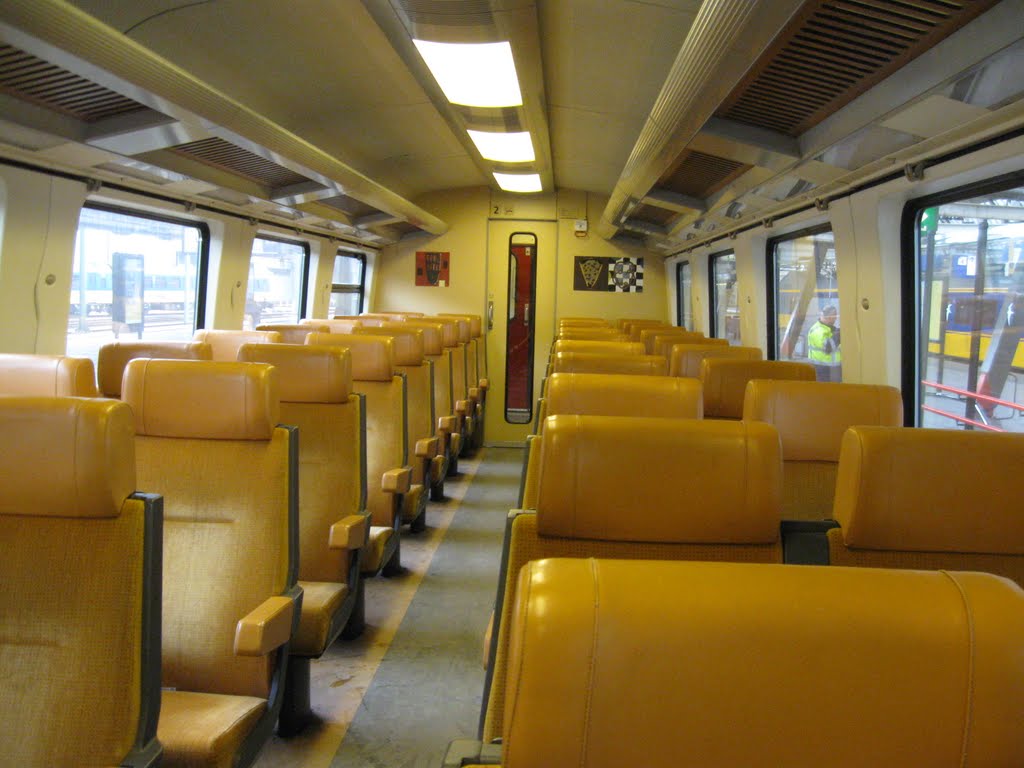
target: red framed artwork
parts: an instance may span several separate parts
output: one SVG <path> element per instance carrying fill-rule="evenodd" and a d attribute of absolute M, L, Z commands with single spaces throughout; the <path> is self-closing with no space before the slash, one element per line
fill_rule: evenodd
<path fill-rule="evenodd" d="M 416 255 L 416 263 L 415 286 L 449 287 L 449 272 L 450 252 L 428 252 L 418 251 Z"/>

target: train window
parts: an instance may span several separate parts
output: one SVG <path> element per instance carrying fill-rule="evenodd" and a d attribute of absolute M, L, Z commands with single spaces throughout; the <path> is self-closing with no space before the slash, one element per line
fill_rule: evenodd
<path fill-rule="evenodd" d="M 677 263 L 677 326 L 693 331 L 692 290 L 692 269 L 689 261 Z"/>
<path fill-rule="evenodd" d="M 365 289 L 365 275 L 366 259 L 365 255 L 339 251 L 335 259 L 332 282 L 328 318 L 337 315 L 357 315 L 362 312 Z"/>
<path fill-rule="evenodd" d="M 711 281 L 710 302 L 710 336 L 718 338 L 725 338 L 732 344 L 740 344 L 740 320 L 737 293 L 736 258 L 733 250 L 709 255 L 709 272 Z"/>
<path fill-rule="evenodd" d="M 904 216 L 905 295 L 914 295 L 913 317 L 904 316 L 904 327 L 916 327 L 916 334 L 903 334 L 908 343 L 904 360 L 914 362 L 905 374 L 904 391 L 916 399 L 907 408 L 918 426 L 1024 432 L 1024 392 L 1019 384 L 1024 370 L 1024 348 L 1021 344 L 1024 322 L 1024 178 L 1018 174 L 910 202 Z"/>
<path fill-rule="evenodd" d="M 294 323 L 304 317 L 307 293 L 310 249 L 308 244 L 265 236 L 255 237 L 250 261 L 243 328 L 252 329 L 261 324 L 272 323 Z"/>
<path fill-rule="evenodd" d="M 126 209 L 90 204 L 81 210 L 77 232 L 70 293 L 70 310 L 67 333 L 67 355 L 96 359 L 100 346 L 118 339 L 190 340 L 205 311 L 205 280 L 209 238 L 205 225 L 169 218 L 141 214 Z"/>
<path fill-rule="evenodd" d="M 773 289 L 769 298 L 769 347 L 776 359 L 808 362 L 815 366 L 818 381 L 842 381 L 840 316 L 839 311 L 838 280 L 833 233 L 829 227 L 811 229 L 772 239 L 768 243 L 769 274 L 773 276 Z"/>

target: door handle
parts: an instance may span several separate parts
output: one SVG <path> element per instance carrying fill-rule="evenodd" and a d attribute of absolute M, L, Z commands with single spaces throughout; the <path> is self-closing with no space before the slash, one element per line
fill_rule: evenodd
<path fill-rule="evenodd" d="M 524 312 L 523 323 L 525 327 L 529 327 L 530 323 L 530 304 L 525 302 L 524 307 Z"/>
<path fill-rule="evenodd" d="M 494 301 L 489 299 L 487 307 L 487 324 L 488 330 L 492 330 L 494 326 Z"/>

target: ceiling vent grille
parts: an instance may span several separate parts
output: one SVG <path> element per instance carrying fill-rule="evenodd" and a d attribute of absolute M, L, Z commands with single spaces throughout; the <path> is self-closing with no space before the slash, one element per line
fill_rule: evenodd
<path fill-rule="evenodd" d="M 662 226 L 666 226 L 679 215 L 676 211 L 647 204 L 643 204 L 633 211 L 630 218 Z"/>
<path fill-rule="evenodd" d="M 0 45 L 0 91 L 15 97 L 70 116 L 87 123 L 93 123 L 106 118 L 141 111 L 148 108 L 139 103 L 43 60 L 9 45 Z"/>
<path fill-rule="evenodd" d="M 272 189 L 280 188 L 309 181 L 305 176 L 219 138 L 215 137 L 173 147 L 170 151 L 192 158 L 206 164 L 244 177 L 259 184 L 265 185 Z"/>
<path fill-rule="evenodd" d="M 317 202 L 342 211 L 355 219 L 375 214 L 380 213 L 378 209 L 346 195 L 339 195 L 322 199 Z"/>
<path fill-rule="evenodd" d="M 494 26 L 494 22 L 490 0 L 396 0 L 396 4 L 400 7 L 410 22 L 416 25 L 447 26 Z"/>
<path fill-rule="evenodd" d="M 717 116 L 785 133 L 797 137 L 995 4 L 996 0 L 812 0 L 774 46 L 770 48 L 718 111 Z"/>
<path fill-rule="evenodd" d="M 677 162 L 662 178 L 656 186 L 681 194 L 702 199 L 706 199 L 752 167 L 743 163 L 692 150 L 683 153 Z"/>

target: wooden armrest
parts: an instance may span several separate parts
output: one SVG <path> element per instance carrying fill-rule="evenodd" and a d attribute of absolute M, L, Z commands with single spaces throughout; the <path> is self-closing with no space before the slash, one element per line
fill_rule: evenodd
<path fill-rule="evenodd" d="M 431 458 L 438 454 L 440 440 L 436 437 L 430 438 L 424 438 L 417 441 L 415 447 L 415 456 L 422 458 Z"/>
<path fill-rule="evenodd" d="M 410 467 L 402 467 L 404 468 L 393 469 L 386 472 L 382 475 L 382 490 L 391 493 L 403 494 L 410 492 L 412 472 Z"/>
<path fill-rule="evenodd" d="M 368 528 L 366 515 L 350 515 L 332 525 L 330 529 L 328 546 L 332 549 L 357 549 L 363 546 L 367 539 Z"/>
<path fill-rule="evenodd" d="M 474 401 L 479 400 L 480 392 L 480 387 L 471 387 L 469 390 L 469 399 Z"/>
<path fill-rule="evenodd" d="M 465 415 L 468 409 L 468 400 L 460 400 L 456 401 L 455 408 L 456 414 L 461 415 Z"/>
<path fill-rule="evenodd" d="M 277 596 L 269 598 L 237 623 L 234 642 L 234 651 L 237 656 L 263 656 L 287 642 L 291 634 L 293 614 L 295 606 L 293 599 L 285 596 Z"/>
<path fill-rule="evenodd" d="M 456 431 L 458 422 L 455 416 L 438 417 L 438 428 L 440 432 L 450 433 Z"/>
<path fill-rule="evenodd" d="M 479 388 L 485 390 L 489 389 L 489 378 L 481 378 L 479 381 Z"/>

